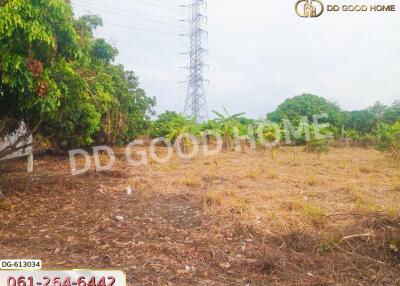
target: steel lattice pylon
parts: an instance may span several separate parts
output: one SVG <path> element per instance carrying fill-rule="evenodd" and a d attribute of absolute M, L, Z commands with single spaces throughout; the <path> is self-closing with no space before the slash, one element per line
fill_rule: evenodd
<path fill-rule="evenodd" d="M 185 104 L 184 115 L 188 117 L 193 118 L 198 122 L 204 122 L 208 120 L 207 104 L 205 95 L 203 71 L 204 67 L 203 56 L 206 51 L 202 46 L 203 36 L 207 36 L 207 32 L 202 28 L 202 24 L 207 18 L 200 11 L 208 6 L 205 0 L 191 0 L 190 10 L 191 8 L 190 31 L 190 52 L 189 50 L 190 59 L 188 85 L 188 89 Z"/>

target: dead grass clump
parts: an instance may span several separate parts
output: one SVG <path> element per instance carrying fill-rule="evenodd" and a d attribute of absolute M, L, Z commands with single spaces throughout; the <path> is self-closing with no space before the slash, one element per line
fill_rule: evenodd
<path fill-rule="evenodd" d="M 242 215 L 249 212 L 250 207 L 250 200 L 242 198 L 234 197 L 227 197 L 222 194 L 218 194 L 218 192 L 210 192 L 204 196 L 203 200 L 206 206 L 217 212 L 232 215 Z"/>
<path fill-rule="evenodd" d="M 231 199 L 226 201 L 226 210 L 231 214 L 242 215 L 249 212 L 250 206 L 250 200 L 241 198 L 233 198 Z"/>
<path fill-rule="evenodd" d="M 284 269 L 285 267 L 282 255 L 282 252 L 278 248 L 265 246 L 261 249 L 259 249 L 259 253 L 256 255 L 256 259 L 247 259 L 243 262 L 243 266 L 247 268 L 249 271 L 258 273 L 263 274 L 272 274 L 277 273 L 280 269 Z"/>
<path fill-rule="evenodd" d="M 182 177 L 178 182 L 180 185 L 189 187 L 194 188 L 200 188 L 202 186 L 202 182 L 199 178 L 195 177 Z"/>
<path fill-rule="evenodd" d="M 249 170 L 245 175 L 246 178 L 252 179 L 256 179 L 260 177 L 261 176 L 261 172 L 260 170 L 256 170 L 252 169 L 254 170 Z"/>
<path fill-rule="evenodd" d="M 231 190 L 224 190 L 222 191 L 210 191 L 206 193 L 203 197 L 203 202 L 204 202 L 206 206 L 210 207 L 217 206 L 221 206 L 224 200 L 226 200 L 230 198 L 235 198 L 236 196 L 235 192 Z"/>
<path fill-rule="evenodd" d="M 212 192 L 209 192 L 203 196 L 203 202 L 207 207 L 220 206 L 221 206 L 223 198 L 220 192 L 214 191 L 210 191 Z"/>
<path fill-rule="evenodd" d="M 301 200 L 297 200 L 292 203 L 292 210 L 300 212 L 301 216 L 305 219 L 305 221 L 309 223 L 313 226 L 318 228 L 326 224 L 327 219 L 326 212 L 324 208 L 320 206 L 315 206 L 308 202 L 306 202 Z"/>
<path fill-rule="evenodd" d="M 174 162 L 170 162 L 168 163 L 159 165 L 158 170 L 165 172 L 172 172 L 177 170 L 178 168 L 177 164 Z"/>
<path fill-rule="evenodd" d="M 311 186 L 316 186 L 318 182 L 316 178 L 314 176 L 310 176 L 306 178 L 304 182 L 306 185 Z"/>
<path fill-rule="evenodd" d="M 319 206 L 314 206 L 309 204 L 305 204 L 302 209 L 302 213 L 305 218 L 315 226 L 321 226 L 325 224 L 327 219 L 325 209 Z"/>
<path fill-rule="evenodd" d="M 291 230 L 276 237 L 278 244 L 286 246 L 284 247 L 295 251 L 300 253 L 304 252 L 308 253 L 312 252 L 315 248 L 316 245 L 318 245 L 318 236 L 303 232 L 303 231 L 299 230 L 295 229 L 297 230 Z"/>
<path fill-rule="evenodd" d="M 318 252 L 321 254 L 325 254 L 325 253 L 334 251 L 337 244 L 340 243 L 340 239 L 344 236 L 337 230 L 332 230 L 324 233 L 318 247 Z"/>
<path fill-rule="evenodd" d="M 268 178 L 266 179 L 270 179 L 273 180 L 278 178 L 278 174 L 273 172 L 269 172 L 266 177 Z"/>
<path fill-rule="evenodd" d="M 10 210 L 11 208 L 9 204 L 8 203 L 7 204 L 5 200 L 1 199 L 0 200 L 0 210 Z"/>
<path fill-rule="evenodd" d="M 270 200 L 274 199 L 275 196 L 272 194 L 268 192 L 264 192 L 266 193 L 260 193 L 258 197 L 259 197 L 261 201 L 272 201 Z"/>
<path fill-rule="evenodd" d="M 400 252 L 399 248 L 400 244 L 400 216 L 394 219 L 382 214 L 377 213 L 376 215 L 362 219 L 357 222 L 357 226 L 352 228 L 350 237 L 351 239 L 342 240 L 341 247 L 350 252 L 353 252 L 367 260 L 384 265 L 393 263 L 399 265 L 400 263 Z M 354 235 L 355 229 L 361 229 L 356 232 L 370 234 L 366 236 Z"/>
<path fill-rule="evenodd" d="M 392 192 L 399 193 L 400 193 L 400 184 L 395 185 L 390 191 Z"/>
<path fill-rule="evenodd" d="M 327 222 L 328 218 L 326 214 L 326 210 L 320 206 L 315 206 L 308 202 L 299 199 L 293 201 L 284 203 L 283 206 L 284 209 L 290 212 L 294 212 L 300 214 L 291 222 L 295 227 L 304 222 L 308 225 L 310 225 L 316 228 L 320 228 L 324 226 Z"/>
<path fill-rule="evenodd" d="M 109 157 L 108 153 L 103 152 L 99 152 L 98 158 L 99 160 L 100 165 L 103 166 L 107 165 L 110 161 L 110 157 Z"/>
<path fill-rule="evenodd" d="M 130 176 L 125 172 L 118 170 L 107 170 L 105 171 L 100 172 L 101 175 L 104 176 L 115 178 L 126 178 Z"/>
<path fill-rule="evenodd" d="M 390 207 L 388 210 L 388 214 L 391 218 L 395 218 L 400 217 L 400 207 Z"/>
<path fill-rule="evenodd" d="M 344 160 L 340 160 L 342 161 L 338 161 L 336 164 L 336 165 L 338 168 L 343 170 L 344 169 L 348 168 L 349 162 Z"/>
<path fill-rule="evenodd" d="M 362 167 L 359 168 L 359 171 L 362 173 L 366 174 L 370 174 L 374 172 L 375 170 L 371 168 L 362 166 Z"/>
<path fill-rule="evenodd" d="M 357 188 L 353 187 L 347 187 L 345 190 L 345 194 L 347 198 L 349 201 L 354 203 L 357 205 L 362 205 L 366 203 L 366 199 L 361 190 Z"/>
<path fill-rule="evenodd" d="M 254 216 L 252 216 L 251 205 L 250 199 L 238 197 L 234 191 L 227 191 L 211 191 L 206 193 L 203 197 L 203 204 L 209 214 L 217 223 L 220 227 L 219 231 L 232 235 L 239 236 L 247 236 L 251 233 L 255 233 L 258 231 L 254 226 Z"/>

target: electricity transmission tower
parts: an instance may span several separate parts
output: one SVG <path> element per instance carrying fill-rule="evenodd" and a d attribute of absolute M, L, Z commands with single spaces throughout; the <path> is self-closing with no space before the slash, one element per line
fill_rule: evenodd
<path fill-rule="evenodd" d="M 203 122 L 208 120 L 207 104 L 205 96 L 203 70 L 205 66 L 203 60 L 203 56 L 207 51 L 202 46 L 203 38 L 208 35 L 206 30 L 202 29 L 202 25 L 208 18 L 201 13 L 201 11 L 207 8 L 207 2 L 204 0 L 191 0 L 190 10 L 191 8 L 190 31 L 189 37 L 190 39 L 190 52 L 189 50 L 190 59 L 188 83 L 187 97 L 185 103 L 184 115 L 195 119 L 198 123 Z"/>

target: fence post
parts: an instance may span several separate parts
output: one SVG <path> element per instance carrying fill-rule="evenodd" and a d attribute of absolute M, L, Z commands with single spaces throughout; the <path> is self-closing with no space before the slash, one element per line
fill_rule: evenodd
<path fill-rule="evenodd" d="M 27 164 L 27 169 L 28 173 L 33 173 L 34 169 L 33 158 L 33 154 L 29 154 L 31 155 L 28 155 Z"/>

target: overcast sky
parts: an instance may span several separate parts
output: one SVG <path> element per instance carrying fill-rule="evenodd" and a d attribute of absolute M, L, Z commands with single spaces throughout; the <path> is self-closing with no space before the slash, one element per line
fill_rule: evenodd
<path fill-rule="evenodd" d="M 326 12 L 319 18 L 310 19 L 298 17 L 294 11 L 295 0 L 268 1 L 264 0 L 210 0 L 205 14 L 209 17 L 207 27 L 209 34 L 204 46 L 211 52 L 204 59 L 211 67 L 205 70 L 205 77 L 211 81 L 205 85 L 209 110 L 221 110 L 224 105 L 231 112 L 247 112 L 248 116 L 258 118 L 275 109 L 284 99 L 306 92 L 322 96 L 337 103 L 345 110 L 362 109 L 378 101 L 388 104 L 400 98 L 400 4 L 394 13 L 362 13 Z M 89 12 L 103 16 L 104 26 L 96 31 L 96 36 L 103 37 L 118 48 L 121 53 L 116 62 L 124 64 L 127 69 L 135 71 L 148 95 L 157 97 L 157 113 L 167 110 L 182 111 L 186 94 L 186 84 L 179 82 L 186 80 L 187 70 L 180 68 L 188 64 L 188 56 L 180 54 L 188 50 L 188 38 L 177 35 L 188 31 L 188 23 L 179 21 L 188 17 L 188 9 L 178 6 L 187 5 L 189 1 L 168 0 L 72 0 L 76 17 Z M 335 0 L 330 3 L 343 4 L 378 3 L 383 1 L 364 0 L 360 1 L 351 0 L 342 1 Z M 398 4 L 398 0 L 392 0 L 389 4 Z"/>

